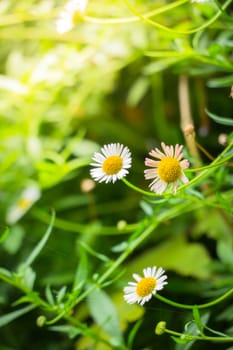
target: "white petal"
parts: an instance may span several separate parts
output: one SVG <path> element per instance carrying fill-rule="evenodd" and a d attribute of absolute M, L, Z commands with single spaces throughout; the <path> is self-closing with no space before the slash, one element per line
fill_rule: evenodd
<path fill-rule="evenodd" d="M 143 278 L 137 274 L 133 274 L 133 278 L 138 282 Z"/>

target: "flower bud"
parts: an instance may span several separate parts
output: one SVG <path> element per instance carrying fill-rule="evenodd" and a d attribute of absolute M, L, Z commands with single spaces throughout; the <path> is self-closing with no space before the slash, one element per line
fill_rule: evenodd
<path fill-rule="evenodd" d="M 38 327 L 43 327 L 46 321 L 46 317 L 43 315 L 41 315 L 37 318 L 36 323 Z"/>
<path fill-rule="evenodd" d="M 155 330 L 155 334 L 157 335 L 161 335 L 165 333 L 166 327 L 166 323 L 165 321 L 161 321 L 157 323 Z"/>

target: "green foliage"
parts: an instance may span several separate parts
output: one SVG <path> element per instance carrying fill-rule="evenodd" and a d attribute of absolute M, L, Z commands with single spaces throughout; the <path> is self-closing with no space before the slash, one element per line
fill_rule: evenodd
<path fill-rule="evenodd" d="M 0 265 L 1 349 L 68 349 L 119 350 L 148 348 L 173 350 L 208 349 L 227 343 L 230 350 L 233 334 L 231 296 L 233 263 L 232 214 L 233 195 L 232 158 L 233 154 L 232 111 L 233 60 L 232 55 L 232 0 L 210 0 L 203 2 L 186 0 L 166 1 L 133 0 L 88 2 L 84 13 L 78 11 L 70 16 L 69 29 L 58 28 L 58 20 L 66 5 L 64 1 L 56 0 L 38 1 L 6 0 L 0 3 L 0 38 L 1 42 L 0 87 L 0 199 L 1 226 L 0 235 L 1 260 Z M 184 171 L 190 182 L 180 185 L 174 195 L 169 189 L 160 194 L 149 191 L 143 175 L 145 158 L 150 150 L 158 146 L 162 141 L 168 145 L 184 144 L 184 157 L 190 161 L 190 167 Z M 89 170 L 92 157 L 103 145 L 118 142 L 128 146 L 132 154 L 132 165 L 127 178 L 114 184 L 94 183 L 90 178 Z M 161 293 L 171 301 L 169 307 L 164 299 L 154 299 L 144 306 L 128 305 L 123 298 L 123 289 L 134 273 L 139 274 L 146 266 L 163 266 L 168 276 L 168 285 Z M 155 338 L 154 329 L 161 316 L 167 325 L 165 330 L 177 344 L 167 335 Z M 184 310 L 175 310 L 185 304 Z M 194 130 L 190 132 L 190 123 Z"/>

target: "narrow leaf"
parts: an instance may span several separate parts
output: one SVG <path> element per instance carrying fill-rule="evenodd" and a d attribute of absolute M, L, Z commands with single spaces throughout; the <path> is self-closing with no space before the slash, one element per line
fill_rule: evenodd
<path fill-rule="evenodd" d="M 216 78 L 208 80 L 207 85 L 209 87 L 215 88 L 218 87 L 228 87 L 232 85 L 233 85 L 233 75 L 228 75 L 223 77 L 217 78 Z"/>
<path fill-rule="evenodd" d="M 131 88 L 128 94 L 127 100 L 127 104 L 130 106 L 136 106 L 144 96 L 146 93 L 149 86 L 148 78 L 147 80 L 145 77 L 141 77 L 139 78 L 138 78 Z"/>
<path fill-rule="evenodd" d="M 214 334 L 219 335 L 221 337 L 228 337 L 228 335 L 219 331 L 213 330 L 212 328 L 205 326 L 205 330 L 206 329 L 210 332 Z"/>
<path fill-rule="evenodd" d="M 200 332 L 202 333 L 203 329 L 203 323 L 202 325 L 200 314 L 198 309 L 197 306 L 194 306 L 193 311 L 192 309 L 193 313 L 193 316 L 196 324 Z"/>
<path fill-rule="evenodd" d="M 3 232 L 2 234 L 1 232 L 0 239 L 0 243 L 4 242 L 5 240 L 8 236 L 10 231 L 8 227 L 6 227 L 4 231 Z"/>
<path fill-rule="evenodd" d="M 66 286 L 63 286 L 59 291 L 57 295 L 57 302 L 58 304 L 61 303 L 65 296 L 65 295 L 67 288 Z"/>
<path fill-rule="evenodd" d="M 12 278 L 12 275 L 10 271 L 4 268 L 0 268 L 0 275 L 2 275 L 8 278 Z"/>
<path fill-rule="evenodd" d="M 87 278 L 88 274 L 88 261 L 86 252 L 84 248 L 80 244 L 79 255 L 79 263 L 77 268 L 76 271 L 73 288 L 76 289 L 77 287 L 79 288 L 83 285 Z"/>
<path fill-rule="evenodd" d="M 47 285 L 45 291 L 45 295 L 50 305 L 54 306 L 55 305 L 55 301 L 50 287 L 51 286 Z"/>
<path fill-rule="evenodd" d="M 178 337 L 172 336 L 171 337 L 176 343 L 181 344 L 187 344 L 190 340 Z"/>
<path fill-rule="evenodd" d="M 206 111 L 207 115 L 217 123 L 220 124 L 229 126 L 233 126 L 233 119 L 220 117 L 210 112 L 206 109 Z"/>
<path fill-rule="evenodd" d="M 69 325 L 55 325 L 57 326 L 53 326 L 49 327 L 49 330 L 56 332 L 58 332 L 67 333 L 68 335 L 71 339 L 73 338 L 82 332 L 81 330 L 73 326 Z"/>
<path fill-rule="evenodd" d="M 129 334 L 128 339 L 128 349 L 133 349 L 133 343 L 136 335 L 142 323 L 142 320 L 138 320 L 133 327 Z"/>
<path fill-rule="evenodd" d="M 23 263 L 23 268 L 30 266 L 40 253 L 42 249 L 43 249 L 49 238 L 51 233 L 55 218 L 55 213 L 53 210 L 51 220 L 49 226 L 46 231 L 43 237 L 42 238 L 31 253 L 24 264 Z"/>
<path fill-rule="evenodd" d="M 30 305 L 28 306 L 23 308 L 16 311 L 11 312 L 0 317 L 0 327 L 2 327 L 8 324 L 19 317 L 27 313 L 37 307 L 34 305 Z"/>
<path fill-rule="evenodd" d="M 86 251 L 90 254 L 94 256 L 100 260 L 104 262 L 108 262 L 111 260 L 105 255 L 97 252 L 85 243 L 84 242 L 80 242 L 80 243 Z"/>

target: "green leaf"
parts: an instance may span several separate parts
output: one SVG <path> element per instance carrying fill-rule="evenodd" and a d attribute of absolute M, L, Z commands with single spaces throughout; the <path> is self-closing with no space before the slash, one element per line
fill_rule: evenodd
<path fill-rule="evenodd" d="M 28 268 L 27 266 L 27 268 L 22 271 L 24 271 L 23 276 L 23 280 L 24 286 L 25 286 L 29 289 L 33 289 L 34 283 L 36 278 L 36 274 L 34 270 L 29 266 Z"/>
<path fill-rule="evenodd" d="M 229 126 L 233 126 L 233 119 L 220 117 L 210 112 L 206 109 L 205 112 L 206 110 L 207 115 L 217 123 L 220 124 Z"/>
<path fill-rule="evenodd" d="M 151 216 L 155 215 L 154 214 L 154 211 L 151 205 L 149 205 L 149 203 L 143 200 L 140 201 L 140 206 L 146 215 Z"/>
<path fill-rule="evenodd" d="M 228 75 L 223 77 L 211 79 L 208 80 L 207 85 L 209 87 L 215 88 L 220 87 L 228 87 L 232 85 L 233 85 L 233 75 Z"/>
<path fill-rule="evenodd" d="M 0 274 L 8 278 L 12 278 L 12 275 L 10 271 L 4 268 L 0 268 Z"/>
<path fill-rule="evenodd" d="M 20 248 L 22 244 L 25 233 L 24 229 L 19 225 L 13 225 L 15 226 L 11 227 L 10 234 L 6 239 L 3 244 L 5 250 L 10 254 L 15 254 Z"/>
<path fill-rule="evenodd" d="M 8 236 L 10 231 L 8 227 L 6 227 L 3 232 L 2 234 L 1 232 L 0 239 L 0 243 L 4 242 L 5 240 Z"/>
<path fill-rule="evenodd" d="M 136 106 L 144 96 L 149 86 L 149 84 L 148 79 L 144 77 L 139 77 L 141 78 L 138 78 L 129 91 L 127 99 L 127 104 L 130 106 Z"/>
<path fill-rule="evenodd" d="M 200 332 L 201 334 L 203 330 L 203 323 L 202 325 L 200 314 L 198 309 L 197 306 L 194 306 L 192 312 L 193 312 L 193 316 L 196 324 Z"/>
<path fill-rule="evenodd" d="M 50 305 L 54 306 L 55 305 L 55 301 L 50 287 L 51 286 L 47 285 L 45 291 L 45 295 Z"/>
<path fill-rule="evenodd" d="M 204 328 L 210 332 L 221 337 L 227 337 L 228 335 L 219 331 L 213 330 L 212 328 L 205 326 Z"/>
<path fill-rule="evenodd" d="M 230 201 L 225 199 L 221 194 L 222 193 L 217 192 L 215 195 L 216 195 L 216 199 L 222 204 L 223 209 L 224 209 L 230 212 L 230 213 L 232 212 L 232 208 L 231 203 Z"/>
<path fill-rule="evenodd" d="M 188 335 L 188 336 L 190 335 L 195 336 L 199 335 L 199 331 L 196 323 L 192 320 L 193 321 L 189 321 L 185 324 L 184 329 L 183 335 L 184 333 L 184 335 Z"/>
<path fill-rule="evenodd" d="M 46 244 L 50 236 L 54 222 L 55 218 L 55 213 L 53 210 L 51 220 L 49 226 L 46 231 L 44 235 L 37 245 L 31 253 L 25 262 L 22 266 L 23 269 L 25 269 L 32 264 Z"/>
<path fill-rule="evenodd" d="M 133 349 L 133 342 L 138 331 L 138 330 L 140 327 L 142 323 L 142 320 L 138 320 L 132 328 L 129 334 L 128 339 L 128 350 Z"/>
<path fill-rule="evenodd" d="M 13 306 L 19 306 L 17 305 L 28 303 L 36 305 L 37 304 L 40 302 L 40 298 L 38 292 L 32 291 L 30 292 L 29 292 L 25 295 L 21 297 L 13 303 Z"/>
<path fill-rule="evenodd" d="M 67 288 L 66 286 L 63 286 L 59 291 L 57 294 L 57 302 L 58 304 L 61 303 L 65 296 L 65 295 Z"/>
<path fill-rule="evenodd" d="M 28 306 L 23 308 L 16 311 L 11 312 L 0 317 L 0 327 L 2 327 L 8 324 L 19 317 L 27 313 L 37 307 L 34 305 L 30 305 Z"/>
<path fill-rule="evenodd" d="M 78 335 L 78 334 L 82 333 L 82 331 L 76 327 L 69 325 L 55 325 L 57 326 L 53 326 L 49 327 L 49 330 L 56 332 L 58 332 L 67 333 L 68 335 L 71 339 Z"/>
<path fill-rule="evenodd" d="M 114 340 L 114 343 L 119 344 L 121 343 L 122 337 L 117 312 L 115 306 L 107 294 L 103 290 L 99 289 L 95 289 L 92 293 L 90 293 L 87 299 L 91 314 L 96 323 L 109 335 L 110 335 L 112 340 Z"/>
<path fill-rule="evenodd" d="M 211 261 L 207 251 L 203 245 L 199 243 L 188 242 L 183 234 L 175 234 L 174 236 L 150 249 L 139 255 L 135 256 L 134 260 L 127 264 L 127 276 L 131 276 L 136 271 L 142 271 L 145 266 L 150 266 L 154 265 L 161 266 L 165 269 L 170 270 L 185 276 L 190 276 L 203 279 L 208 277 L 212 273 L 209 269 L 209 265 Z"/>
<path fill-rule="evenodd" d="M 76 272 L 73 287 L 73 289 L 80 289 L 81 287 L 85 282 L 87 278 L 88 274 L 88 261 L 86 252 L 84 248 L 80 245 L 79 253 L 79 257 L 80 257 L 78 266 Z"/>
<path fill-rule="evenodd" d="M 185 344 L 189 343 L 190 340 L 185 339 L 178 337 L 172 336 L 171 338 L 178 344 Z"/>
<path fill-rule="evenodd" d="M 233 248 L 231 242 L 228 243 L 228 242 L 221 240 L 219 240 L 217 244 L 217 254 L 218 256 L 224 264 L 231 266 L 233 266 Z"/>
<path fill-rule="evenodd" d="M 85 243 L 82 240 L 80 243 L 87 252 L 100 260 L 104 262 L 108 262 L 111 260 L 105 255 L 97 252 Z"/>
<path fill-rule="evenodd" d="M 181 57 L 167 57 L 160 60 L 158 60 L 154 61 L 143 68 L 143 73 L 146 75 L 151 75 L 164 70 L 171 66 L 176 64 L 176 63 L 184 61 L 187 58 L 184 56 Z M 153 52 L 150 56 L 152 56 Z M 149 54 L 147 55 L 149 56 Z"/>
<path fill-rule="evenodd" d="M 233 303 L 232 305 L 228 305 L 225 310 L 224 310 L 218 315 L 216 319 L 219 321 L 232 321 L 233 319 Z"/>

